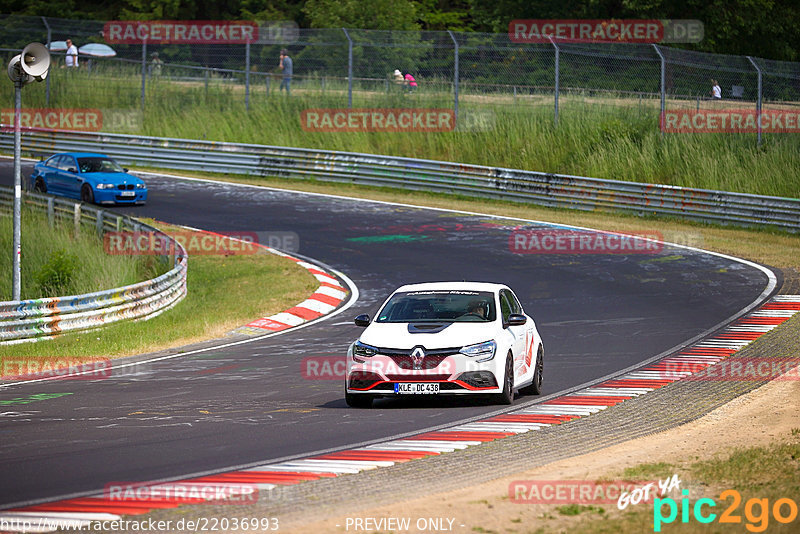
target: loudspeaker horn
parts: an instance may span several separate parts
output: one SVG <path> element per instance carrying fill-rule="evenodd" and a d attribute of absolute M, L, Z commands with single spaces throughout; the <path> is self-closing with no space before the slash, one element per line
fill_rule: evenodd
<path fill-rule="evenodd" d="M 41 81 L 46 78 L 50 65 L 50 53 L 43 44 L 34 42 L 27 45 L 23 50 L 21 55 L 22 59 L 20 66 L 24 73 L 32 77 L 37 81 Z"/>
<path fill-rule="evenodd" d="M 16 55 L 9 61 L 7 71 L 8 75 L 12 82 L 16 83 L 21 82 L 23 85 L 31 81 L 30 77 L 22 71 L 21 66 L 21 55 Z"/>

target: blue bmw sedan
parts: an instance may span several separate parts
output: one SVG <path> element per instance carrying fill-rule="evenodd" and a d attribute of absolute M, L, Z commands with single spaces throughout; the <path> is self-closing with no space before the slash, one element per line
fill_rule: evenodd
<path fill-rule="evenodd" d="M 44 192 L 75 198 L 87 203 L 110 204 L 146 204 L 148 190 L 145 183 L 139 178 L 127 173 L 116 161 L 105 155 L 94 153 L 60 153 L 37 163 L 30 178 L 33 191 Z"/>

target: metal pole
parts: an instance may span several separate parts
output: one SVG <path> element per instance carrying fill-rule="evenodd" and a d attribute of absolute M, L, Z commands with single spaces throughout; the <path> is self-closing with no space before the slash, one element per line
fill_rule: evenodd
<path fill-rule="evenodd" d="M 21 108 L 21 94 L 22 82 L 18 81 L 14 83 L 15 87 L 14 143 L 14 160 L 13 164 L 14 180 L 14 202 L 13 225 L 13 261 L 12 284 L 12 300 L 16 301 L 20 300 L 21 285 L 20 281 L 21 241 L 21 128 L 20 120 Z"/>
<path fill-rule="evenodd" d="M 459 45 L 452 31 L 448 30 L 450 36 L 454 43 L 454 114 L 454 122 L 456 126 L 458 123 L 459 91 Z"/>
<path fill-rule="evenodd" d="M 246 50 L 245 61 L 246 65 L 245 82 L 245 102 L 246 110 L 249 111 L 249 104 L 250 82 L 250 43 L 249 38 L 246 42 Z"/>
<path fill-rule="evenodd" d="M 760 118 L 762 113 L 762 71 L 751 56 L 747 56 L 747 58 L 757 71 L 758 79 L 757 113 L 757 146 L 760 147 L 762 143 L 762 127 Z"/>
<path fill-rule="evenodd" d="M 653 43 L 653 47 L 658 55 L 660 59 L 660 118 L 659 122 L 662 138 L 664 134 L 663 128 L 665 117 L 665 59 L 657 44 Z"/>
<path fill-rule="evenodd" d="M 560 49 L 550 34 L 549 38 L 555 49 L 555 82 L 554 95 L 554 126 L 558 126 L 559 106 L 560 78 Z"/>
<path fill-rule="evenodd" d="M 146 58 L 147 48 L 146 41 L 143 41 L 142 46 L 142 64 L 141 93 L 141 107 L 142 113 L 144 113 L 145 107 L 145 101 L 146 79 Z"/>
<path fill-rule="evenodd" d="M 348 40 L 348 108 L 352 108 L 352 92 L 353 70 L 353 43 L 346 28 L 342 28 L 345 35 Z"/>
<path fill-rule="evenodd" d="M 41 16 L 42 20 L 47 30 L 47 47 L 48 51 L 50 50 L 51 40 L 52 35 L 51 34 L 51 29 L 45 17 Z M 46 106 L 49 107 L 50 103 L 50 77 L 48 76 L 45 81 L 46 83 Z"/>

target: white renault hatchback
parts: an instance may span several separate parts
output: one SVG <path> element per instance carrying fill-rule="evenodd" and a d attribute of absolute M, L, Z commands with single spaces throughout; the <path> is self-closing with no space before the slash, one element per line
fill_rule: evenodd
<path fill-rule="evenodd" d="M 543 343 L 532 318 L 525 314 L 517 298 L 509 287 L 501 284 L 469 282 L 441 282 L 401 286 L 383 304 L 373 321 L 367 314 L 355 317 L 355 324 L 366 328 L 361 337 L 348 348 L 345 393 L 347 405 L 354 407 L 369 407 L 375 397 L 407 395 L 492 395 L 497 403 L 512 404 L 517 388 L 523 393 L 539 394 L 541 390 L 544 352 Z"/>

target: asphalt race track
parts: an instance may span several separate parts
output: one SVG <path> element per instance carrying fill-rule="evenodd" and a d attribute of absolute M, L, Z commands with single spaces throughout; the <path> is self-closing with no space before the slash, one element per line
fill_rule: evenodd
<path fill-rule="evenodd" d="M 342 355 L 361 330 L 350 322 L 359 312 L 372 314 L 391 290 L 405 283 L 440 280 L 504 281 L 516 291 L 527 313 L 535 319 L 545 342 L 544 394 L 554 393 L 623 369 L 680 344 L 720 323 L 757 299 L 767 285 L 767 276 L 760 270 L 729 259 L 671 246 L 656 254 L 514 254 L 509 249 L 509 234 L 518 222 L 488 217 L 288 192 L 169 178 L 149 178 L 150 200 L 144 207 L 118 209 L 124 213 L 216 231 L 293 232 L 299 236 L 299 253 L 325 263 L 349 276 L 359 288 L 360 300 L 345 313 L 307 328 L 235 346 L 141 365 L 99 381 L 76 380 L 14 385 L 0 389 L 0 402 L 44 394 L 63 394 L 19 405 L 2 403 L 0 416 L 0 508 L 100 490 L 109 482 L 161 480 L 227 467 L 287 458 L 444 424 L 496 410 L 496 406 L 452 400 L 378 401 L 372 410 L 351 410 L 345 406 L 341 380 L 306 380 L 300 370 L 304 357 Z M 0 184 L 11 185 L 11 160 L 0 160 Z M 33 164 L 25 162 L 22 171 L 29 176 Z M 518 396 L 518 404 L 532 399 Z"/>

